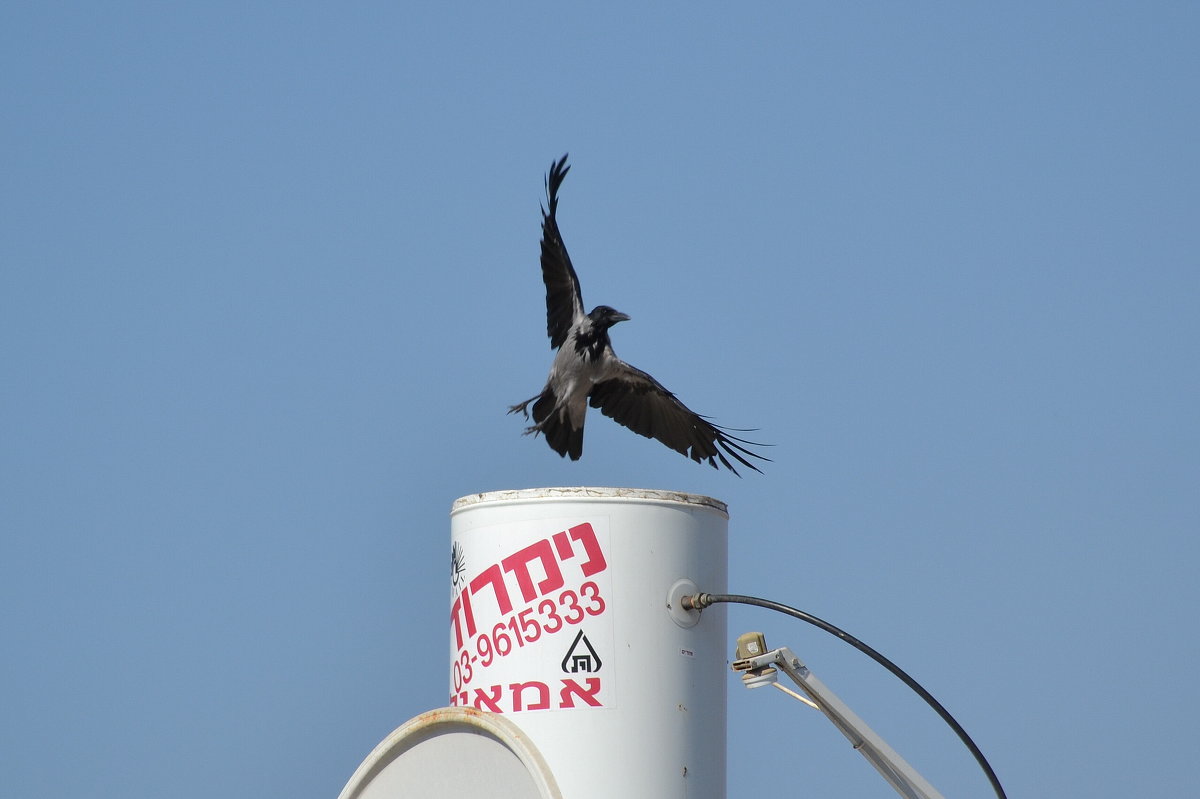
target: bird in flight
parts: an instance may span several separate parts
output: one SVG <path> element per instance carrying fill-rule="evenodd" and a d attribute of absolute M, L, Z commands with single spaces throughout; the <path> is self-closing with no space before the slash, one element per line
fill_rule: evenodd
<path fill-rule="evenodd" d="M 652 376 L 622 361 L 613 351 L 608 329 L 631 317 L 603 304 L 585 313 L 578 278 L 561 237 L 556 218 L 559 190 L 569 168 L 566 155 L 552 164 L 546 179 L 548 207 L 542 209 L 541 269 L 546 288 L 547 330 L 552 349 L 557 349 L 545 387 L 539 394 L 509 408 L 509 413 L 522 412 L 527 420 L 531 402 L 534 423 L 524 434 L 543 434 L 550 447 L 560 455 L 577 461 L 582 455 L 584 423 L 588 405 L 636 433 L 656 440 L 699 463 L 706 461 L 716 469 L 719 465 L 739 474 L 729 458 L 748 468 L 761 472 L 747 457 L 769 461 L 746 446 L 762 446 L 729 434 L 732 429 L 717 426 L 689 409 Z"/>

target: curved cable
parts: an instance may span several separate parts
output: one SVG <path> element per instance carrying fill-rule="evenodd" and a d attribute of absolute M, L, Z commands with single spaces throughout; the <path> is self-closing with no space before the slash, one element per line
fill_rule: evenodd
<path fill-rule="evenodd" d="M 699 611 L 715 603 L 734 603 L 762 607 L 789 615 L 813 625 L 841 639 L 870 657 L 891 672 L 922 698 L 949 725 L 972 754 L 984 772 L 999 799 L 1008 799 L 994 771 L 980 749 L 953 716 L 924 688 L 914 679 L 887 658 L 860 640 L 832 624 L 799 609 L 769 600 L 745 595 L 700 593 L 683 599 L 681 606 Z"/>

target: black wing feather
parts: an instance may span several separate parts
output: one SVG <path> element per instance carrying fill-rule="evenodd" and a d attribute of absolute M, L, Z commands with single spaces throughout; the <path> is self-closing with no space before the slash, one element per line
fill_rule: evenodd
<path fill-rule="evenodd" d="M 547 318 L 547 333 L 551 341 L 551 347 L 557 349 L 564 343 L 574 322 L 584 314 L 582 298 L 578 278 L 562 239 L 556 220 L 556 213 L 559 189 L 570 168 L 566 163 L 566 154 L 559 161 L 553 162 L 546 178 L 548 208 L 542 208 L 543 217 L 541 247 L 541 267 L 546 290 Z"/>
<path fill-rule="evenodd" d="M 689 409 L 674 395 L 649 374 L 618 360 L 618 373 L 609 379 L 596 383 L 590 395 L 590 405 L 620 424 L 645 437 L 652 438 L 697 462 L 706 461 L 716 469 L 719 463 L 736 475 L 738 471 L 725 456 L 727 455 L 746 467 L 762 472 L 744 456 L 770 461 L 742 445 L 762 446 L 729 434 L 726 429 L 713 424 Z"/>

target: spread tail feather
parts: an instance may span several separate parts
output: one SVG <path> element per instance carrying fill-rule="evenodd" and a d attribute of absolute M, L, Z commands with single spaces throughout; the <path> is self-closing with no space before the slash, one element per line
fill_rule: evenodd
<path fill-rule="evenodd" d="M 552 390 L 546 389 L 534 404 L 533 413 L 535 424 L 531 430 L 543 433 L 550 447 L 561 456 L 567 456 L 573 461 L 581 458 L 583 446 L 583 426 L 573 430 L 564 408 L 555 412 L 557 402 Z"/>

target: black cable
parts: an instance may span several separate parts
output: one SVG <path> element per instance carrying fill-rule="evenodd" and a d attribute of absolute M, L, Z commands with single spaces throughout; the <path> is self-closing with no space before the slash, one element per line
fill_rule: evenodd
<path fill-rule="evenodd" d="M 999 799 L 1007 799 L 1006 794 L 995 773 L 982 752 L 963 728 L 945 708 L 925 689 L 910 676 L 884 656 L 863 642 L 832 624 L 798 609 L 773 601 L 745 595 L 699 593 L 692 596 L 684 597 L 681 604 L 684 608 L 700 610 L 717 603 L 735 603 L 763 607 L 795 617 L 830 633 L 863 652 L 890 671 L 921 697 L 954 731 L 970 751 L 984 772 Z"/>

